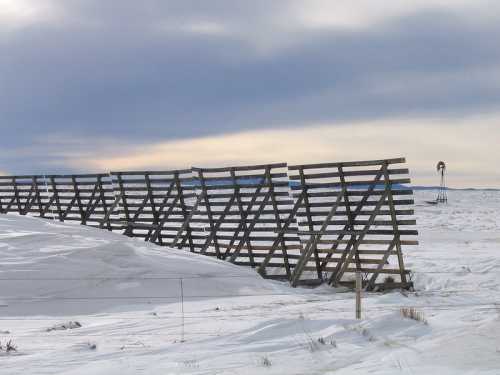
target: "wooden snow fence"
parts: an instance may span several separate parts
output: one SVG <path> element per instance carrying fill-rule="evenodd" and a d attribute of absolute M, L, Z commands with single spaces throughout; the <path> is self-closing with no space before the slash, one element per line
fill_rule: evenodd
<path fill-rule="evenodd" d="M 118 205 L 115 211 L 119 218 L 120 228 L 125 235 L 132 237 L 140 237 L 148 241 L 161 245 L 180 248 L 187 247 L 194 252 L 193 238 L 189 224 L 192 209 L 191 205 L 196 196 L 191 169 L 166 171 L 146 172 L 110 172 L 116 201 Z"/>
<path fill-rule="evenodd" d="M 410 182 L 408 169 L 401 167 L 405 158 L 289 166 L 285 163 L 217 168 L 193 168 L 184 170 L 111 172 L 106 174 L 15 176 L 0 176 L 0 213 L 16 213 L 63 221 L 73 221 L 143 239 L 160 245 L 179 248 L 229 261 L 235 264 L 253 267 L 264 277 L 289 280 L 293 286 L 326 282 L 334 286 L 354 286 L 354 273 L 362 272 L 364 289 L 395 288 L 412 288 L 403 258 L 403 248 L 417 244 L 413 207 L 412 190 L 406 187 Z"/>
<path fill-rule="evenodd" d="M 101 226 L 103 219 L 109 217 L 108 213 L 111 211 L 114 199 L 110 178 L 108 174 L 81 174 L 77 175 L 44 175 L 22 176 L 0 176 L 0 213 L 15 212 L 22 215 L 30 215 L 62 221 L 76 221 L 84 225 Z M 113 230 L 108 220 L 104 228 Z"/>
<path fill-rule="evenodd" d="M 418 244 L 413 238 L 418 234 L 416 230 L 408 229 L 416 225 L 416 221 L 411 217 L 414 213 L 411 207 L 414 203 L 410 196 L 414 193 L 403 185 L 410 183 L 408 168 L 392 167 L 405 162 L 404 158 L 354 162 L 316 164 L 289 166 L 289 174 L 292 194 L 299 207 L 295 215 L 299 228 L 297 233 L 301 238 L 303 246 L 302 256 L 294 270 L 291 282 L 295 287 L 303 279 L 326 281 L 335 286 L 346 284 L 352 286 L 354 282 L 354 273 L 359 270 L 362 274 L 364 287 L 369 291 L 377 287 L 377 281 L 387 287 L 411 287 L 403 261 L 402 246 Z M 380 275 L 385 275 L 385 280 L 380 281 Z"/>
<path fill-rule="evenodd" d="M 239 265 L 257 267 L 262 275 L 272 278 L 283 278 L 290 279 L 294 267 L 300 256 L 300 243 L 296 234 L 287 233 L 286 229 L 296 227 L 290 215 L 293 203 L 289 193 L 289 185 L 286 162 L 276 164 L 222 168 L 193 168 L 193 173 L 198 183 L 199 193 L 194 208 L 193 220 L 203 225 L 204 236 L 197 246 L 197 251 L 206 255 L 212 255 Z"/>

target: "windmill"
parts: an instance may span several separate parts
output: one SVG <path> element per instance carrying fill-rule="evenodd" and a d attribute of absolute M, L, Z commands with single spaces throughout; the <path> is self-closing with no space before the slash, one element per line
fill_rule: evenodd
<path fill-rule="evenodd" d="M 436 197 L 436 202 L 439 203 L 446 203 L 447 201 L 447 195 L 446 191 L 447 189 L 445 183 L 445 175 L 446 165 L 443 161 L 439 161 L 436 167 L 438 174 L 440 174 L 440 185 L 437 198 Z"/>

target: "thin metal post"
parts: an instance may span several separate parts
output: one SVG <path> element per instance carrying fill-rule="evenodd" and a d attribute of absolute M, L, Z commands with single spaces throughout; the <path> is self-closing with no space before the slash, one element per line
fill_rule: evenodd
<path fill-rule="evenodd" d="M 185 327 L 184 318 L 184 301 L 183 284 L 183 280 L 184 279 L 180 278 L 180 282 L 181 300 L 181 314 L 182 318 L 181 325 L 181 343 L 185 342 L 185 334 L 184 325 Z"/>
<path fill-rule="evenodd" d="M 356 274 L 356 319 L 361 319 L 361 297 L 362 283 L 361 272 L 357 271 Z"/>

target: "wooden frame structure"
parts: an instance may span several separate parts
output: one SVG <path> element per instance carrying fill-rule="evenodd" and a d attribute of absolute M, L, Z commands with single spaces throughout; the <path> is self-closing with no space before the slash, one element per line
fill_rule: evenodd
<path fill-rule="evenodd" d="M 296 224 L 289 218 L 293 202 L 289 197 L 288 187 L 287 166 L 285 162 L 276 164 L 219 168 L 192 168 L 193 173 L 198 182 L 199 191 L 198 198 L 194 208 L 193 220 L 204 225 L 203 229 L 205 234 L 202 242 L 196 245 L 198 253 L 210 255 L 241 265 L 257 267 L 260 273 L 268 277 L 289 279 L 296 262 L 300 256 L 300 245 L 298 237 L 294 234 L 287 234 L 282 230 Z"/>
<path fill-rule="evenodd" d="M 418 233 L 414 228 L 412 190 L 402 185 L 410 183 L 408 169 L 400 167 L 405 158 L 289 166 L 285 163 L 217 168 L 193 168 L 184 170 L 112 172 L 107 174 L 0 176 L 0 213 L 16 213 L 63 221 L 69 221 L 115 231 L 161 245 L 180 248 L 255 268 L 265 277 L 289 280 L 293 286 L 326 282 L 334 286 L 354 284 L 353 272 L 362 272 L 364 289 L 371 290 L 382 288 L 412 288 L 403 259 L 403 247 L 419 244 L 414 238 Z"/>
<path fill-rule="evenodd" d="M 402 245 L 416 245 L 417 241 L 407 238 L 418 234 L 416 230 L 405 229 L 416 224 L 415 220 L 406 216 L 414 214 L 413 210 L 407 207 L 415 202 L 411 199 L 405 199 L 414 192 L 401 184 L 411 183 L 408 177 L 398 178 L 409 173 L 408 169 L 391 167 L 405 162 L 404 158 L 396 159 L 289 166 L 290 181 L 296 182 L 290 186 L 299 208 L 295 214 L 299 229 L 298 233 L 304 245 L 303 253 L 291 279 L 292 286 L 298 285 L 303 278 L 329 282 L 333 286 L 354 284 L 354 272 L 359 271 L 363 273 L 363 284 L 366 290 L 374 290 L 381 274 L 390 275 L 382 284 L 386 286 L 407 288 L 411 287 L 404 264 L 402 250 Z M 396 262 L 390 263 L 391 258 L 396 258 Z M 353 274 L 349 280 L 349 273 Z"/>
<path fill-rule="evenodd" d="M 191 175 L 191 170 L 170 170 L 172 171 L 140 172 L 110 172 L 117 206 L 118 220 L 125 235 L 132 237 L 140 237 L 148 241 L 161 245 L 176 247 L 189 247 L 190 251 L 194 251 L 192 234 L 189 224 L 192 208 L 189 204 L 196 196 L 194 192 L 195 187 Z"/>
<path fill-rule="evenodd" d="M 16 212 L 22 215 L 28 214 L 45 218 L 55 219 L 61 221 L 77 221 L 84 225 L 100 226 L 104 218 L 109 217 L 108 213 L 111 208 L 114 197 L 110 179 L 108 174 L 80 174 L 76 175 L 49 175 L 19 176 L 0 176 L 0 213 Z M 113 229 L 107 221 L 105 227 L 109 230 Z"/>

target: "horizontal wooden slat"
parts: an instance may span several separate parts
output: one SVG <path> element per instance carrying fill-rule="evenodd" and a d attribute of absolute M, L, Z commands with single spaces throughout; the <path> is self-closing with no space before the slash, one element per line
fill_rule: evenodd
<path fill-rule="evenodd" d="M 122 175 L 174 175 L 176 172 L 180 175 L 187 174 L 191 174 L 191 170 L 189 169 L 183 169 L 182 170 L 178 170 L 156 171 L 114 171 L 110 172 L 110 174 L 115 176 Z"/>
<path fill-rule="evenodd" d="M 254 197 L 261 198 L 259 197 L 264 197 L 269 193 L 265 192 L 241 192 L 240 190 L 239 195 L 243 201 L 249 202 Z M 233 193 L 210 193 L 205 195 L 209 199 L 230 199 L 233 195 Z M 275 197 L 289 197 L 288 189 L 287 191 L 275 191 L 274 194 Z M 294 203 L 290 198 L 289 202 Z"/>
<path fill-rule="evenodd" d="M 192 170 L 196 172 L 200 171 L 205 172 L 228 172 L 232 170 L 236 171 L 244 171 L 259 170 L 268 168 L 272 169 L 281 168 L 286 168 L 288 163 L 275 163 L 273 164 L 267 164 L 247 166 L 220 167 L 207 167 L 209 168 L 201 167 L 192 167 Z"/>
<path fill-rule="evenodd" d="M 251 248 L 254 256 L 260 255 L 258 256 L 264 255 L 271 249 L 271 245 L 254 245 L 252 244 Z M 283 248 L 288 251 L 298 250 L 302 249 L 300 245 L 288 245 Z M 220 243 L 219 245 L 221 248 L 228 249 L 228 248 L 235 249 L 237 245 L 228 246 L 230 245 L 225 243 Z M 241 249 L 240 256 L 246 256 L 244 252 L 248 252 L 248 248 L 244 245 Z M 283 247 L 279 246 L 276 251 L 278 257 L 278 252 L 282 252 Z M 290 258 L 294 258 L 298 257 L 298 255 L 288 254 Z M 257 251 L 266 251 L 265 254 L 261 254 Z"/>
<path fill-rule="evenodd" d="M 307 179 L 305 180 L 314 179 L 337 178 L 341 176 L 347 177 L 362 176 L 367 176 L 376 175 L 381 172 L 377 169 L 372 169 L 370 170 L 363 170 L 347 171 L 343 171 L 342 174 L 338 172 L 327 172 L 304 174 L 303 178 Z M 388 171 L 389 175 L 402 174 L 409 174 L 409 169 L 389 169 Z M 290 180 L 300 180 L 302 176 L 298 175 L 289 175 Z"/>
<path fill-rule="evenodd" d="M 361 245 L 389 245 L 394 241 L 390 240 L 383 240 L 367 239 L 363 239 L 363 240 L 355 242 Z M 330 244 L 347 244 L 351 242 L 349 239 L 321 239 L 317 241 L 318 245 Z M 418 245 L 418 241 L 412 240 L 400 240 L 400 245 Z"/>
<path fill-rule="evenodd" d="M 383 268 L 378 272 L 381 274 L 395 274 L 397 275 L 402 274 L 401 273 L 399 269 L 389 269 Z M 369 268 L 363 267 L 359 269 L 360 273 L 361 272 L 370 274 L 373 273 L 378 269 L 374 268 Z M 325 272 L 331 272 L 335 271 L 335 267 L 326 267 L 321 269 Z M 312 266 L 307 266 L 303 268 L 306 271 L 316 271 L 316 268 Z M 350 273 L 354 273 L 358 271 L 359 270 L 355 268 L 347 268 L 346 272 Z M 405 273 L 408 274 L 411 272 L 405 269 Z"/>
<path fill-rule="evenodd" d="M 289 166 L 288 169 L 292 170 L 305 169 L 333 168 L 344 167 L 355 167 L 383 165 L 384 163 L 391 164 L 398 164 L 406 162 L 405 158 L 401 157 L 401 158 L 384 159 L 376 160 L 354 161 L 341 162 L 312 164 L 298 165 Z"/>
<path fill-rule="evenodd" d="M 395 206 L 404 205 L 412 205 L 414 204 L 414 200 L 410 199 L 400 200 L 394 199 L 393 201 Z M 371 207 L 377 205 L 377 201 L 367 201 L 363 203 L 363 206 L 367 206 Z M 323 205 L 321 204 L 317 205 L 312 203 L 310 203 L 311 207 L 329 207 L 333 206 L 331 204 L 327 205 Z M 348 205 L 344 202 L 341 202 L 337 205 L 340 207 L 345 207 Z M 348 207 L 356 207 L 355 202 L 350 202 Z M 389 202 L 385 201 L 381 206 L 385 207 L 389 205 Z"/>
<path fill-rule="evenodd" d="M 391 230 L 384 230 L 372 229 L 365 232 L 362 230 L 327 230 L 319 232 L 320 231 L 297 231 L 296 233 L 299 235 L 311 235 L 315 234 L 330 235 L 337 235 L 341 234 L 346 235 L 359 235 L 365 233 L 371 235 L 418 235 L 418 231 L 414 230 L 397 230 L 399 231 Z"/>
<path fill-rule="evenodd" d="M 402 184 L 409 183 L 412 181 L 408 178 L 404 178 L 400 179 L 392 179 L 387 181 L 383 180 L 376 181 L 372 180 L 355 181 L 335 182 L 324 182 L 308 183 L 301 185 L 292 185 L 289 187 L 293 190 L 302 190 L 303 188 L 310 189 L 321 189 L 336 188 L 346 186 L 369 186 L 374 185 L 376 186 L 394 184 Z"/>
<path fill-rule="evenodd" d="M 348 197 L 352 197 L 357 196 L 362 197 L 366 195 L 369 197 L 375 196 L 379 196 L 383 195 L 385 191 L 380 189 L 378 190 L 368 191 L 364 189 L 347 190 Z M 335 198 L 339 194 L 340 190 L 328 191 L 308 191 L 307 194 L 308 198 Z M 414 191 L 407 189 L 394 189 L 394 188 L 390 190 L 393 196 L 406 195 L 412 195 Z M 296 197 L 301 196 L 302 192 L 296 190 L 292 192 L 292 196 Z"/>
<path fill-rule="evenodd" d="M 385 255 L 387 252 L 387 250 L 359 250 L 358 249 L 357 254 L 362 255 Z M 347 250 L 343 249 L 324 249 L 318 248 L 318 252 L 322 254 L 342 254 Z M 397 255 L 397 251 L 390 251 L 389 254 L 393 255 Z M 331 258 L 331 261 L 337 261 L 340 259 L 338 258 Z M 355 262 L 355 260 L 352 261 Z"/>
<path fill-rule="evenodd" d="M 159 203 L 163 202 L 166 198 L 171 199 L 175 199 L 177 195 L 178 194 L 151 194 L 151 197 L 154 199 L 155 203 Z M 126 199 L 135 200 L 133 199 L 142 200 L 147 196 L 146 192 L 145 194 L 129 194 L 127 193 L 123 195 Z M 188 199 L 195 198 L 197 194 L 193 193 L 185 193 L 186 189 L 182 189 L 184 190 L 182 195 L 184 199 Z"/>
<path fill-rule="evenodd" d="M 331 220 L 327 222 L 322 220 L 311 220 L 300 224 L 307 225 L 311 224 L 317 226 L 322 225 L 328 223 L 328 226 L 342 226 L 350 224 L 350 220 Z M 383 226 L 392 226 L 393 222 L 390 220 L 374 220 L 370 225 Z M 396 220 L 396 224 L 404 226 L 411 225 L 416 225 L 416 220 Z M 370 221 L 366 220 L 353 220 L 351 224 L 357 226 L 362 225 L 368 225 Z"/>
<path fill-rule="evenodd" d="M 284 263 L 270 262 L 267 265 L 268 268 L 283 268 L 285 267 Z M 237 265 L 244 266 L 252 266 L 252 262 L 236 261 L 232 262 Z M 260 266 L 261 262 L 257 261 L 253 263 L 255 264 L 253 265 Z M 291 263 L 289 264 L 290 268 L 294 268 L 295 266 L 295 264 Z"/>
<path fill-rule="evenodd" d="M 255 183 L 261 183 L 267 181 L 268 177 L 264 174 L 251 174 L 247 175 L 236 175 L 235 178 L 237 184 L 245 183 L 245 180 L 255 180 L 254 184 Z M 212 177 L 208 176 L 204 176 L 206 186 L 214 186 L 216 187 L 221 185 L 215 183 L 226 182 L 228 184 L 233 184 L 233 179 L 229 175 L 225 176 L 216 176 Z M 288 177 L 287 173 L 270 173 L 271 179 L 286 178 Z"/>

